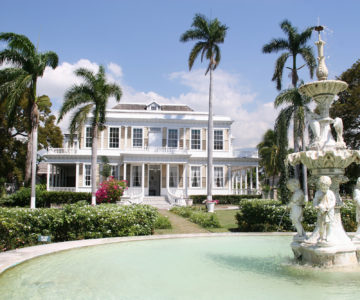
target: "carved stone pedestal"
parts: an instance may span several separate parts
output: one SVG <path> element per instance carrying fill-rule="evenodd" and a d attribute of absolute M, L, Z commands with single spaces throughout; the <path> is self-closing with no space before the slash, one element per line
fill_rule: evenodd
<path fill-rule="evenodd" d="M 303 264 L 307 264 L 313 266 L 325 267 L 346 266 L 353 266 L 358 264 L 357 251 L 357 247 L 353 245 L 344 245 L 328 247 L 321 246 L 304 243 L 294 242 L 291 245 L 295 257 L 299 262 Z"/>

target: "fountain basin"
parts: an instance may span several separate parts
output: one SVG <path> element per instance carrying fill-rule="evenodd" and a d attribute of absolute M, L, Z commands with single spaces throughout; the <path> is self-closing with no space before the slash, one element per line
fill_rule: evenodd
<path fill-rule="evenodd" d="M 104 245 L 72 250 L 41 257 L 28 261 L 8 270 L 0 275 L 0 294 L 3 299 L 152 299 L 160 300 L 167 299 L 278 299 L 322 299 L 325 292 L 332 299 L 358 299 L 360 295 L 360 280 L 358 266 L 351 270 L 324 270 L 292 265 L 292 254 L 288 245 L 293 236 L 240 236 L 163 240 L 141 241 Z"/>
<path fill-rule="evenodd" d="M 346 89 L 348 85 L 346 82 L 337 80 L 321 80 L 305 84 L 299 87 L 299 91 L 300 93 L 310 97 L 314 97 L 318 95 L 336 95 Z"/>

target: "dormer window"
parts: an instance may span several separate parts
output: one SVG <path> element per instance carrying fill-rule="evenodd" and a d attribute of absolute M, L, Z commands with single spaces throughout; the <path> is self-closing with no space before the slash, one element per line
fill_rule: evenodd
<path fill-rule="evenodd" d="M 161 110 L 161 106 L 155 102 L 153 102 L 147 106 L 147 110 L 155 111 L 160 110 Z"/>

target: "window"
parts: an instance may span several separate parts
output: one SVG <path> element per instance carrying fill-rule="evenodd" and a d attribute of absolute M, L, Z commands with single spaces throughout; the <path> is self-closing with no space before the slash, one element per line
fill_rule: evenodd
<path fill-rule="evenodd" d="M 133 128 L 133 147 L 142 147 L 143 145 L 143 132 L 142 128 Z"/>
<path fill-rule="evenodd" d="M 179 147 L 178 146 L 178 130 L 176 129 L 169 129 L 168 132 L 168 147 L 175 148 Z"/>
<path fill-rule="evenodd" d="M 196 150 L 200 150 L 201 148 L 201 133 L 200 129 L 192 129 L 191 132 L 191 149 Z"/>
<path fill-rule="evenodd" d="M 116 179 L 118 179 L 118 166 L 116 165 L 111 165 L 111 170 L 110 175 Z"/>
<path fill-rule="evenodd" d="M 132 186 L 135 187 L 141 187 L 141 166 L 133 166 L 132 169 Z"/>
<path fill-rule="evenodd" d="M 92 132 L 91 127 L 86 127 L 85 136 L 85 147 L 90 148 L 92 147 Z"/>
<path fill-rule="evenodd" d="M 91 186 L 91 165 L 85 165 L 85 173 L 84 171 L 85 178 L 84 183 L 85 181 L 85 186 Z"/>
<path fill-rule="evenodd" d="M 223 150 L 223 131 L 221 130 L 214 130 L 214 150 Z"/>
<path fill-rule="evenodd" d="M 201 181 L 200 174 L 200 166 L 192 166 L 191 169 L 191 187 L 200 187 L 200 179 Z"/>
<path fill-rule="evenodd" d="M 223 167 L 214 167 L 214 186 L 217 187 L 224 187 L 224 180 Z"/>
<path fill-rule="evenodd" d="M 177 166 L 170 166 L 169 183 L 169 187 L 177 187 L 178 185 L 178 170 Z"/>
<path fill-rule="evenodd" d="M 110 127 L 109 134 L 109 148 L 119 148 L 119 128 L 114 128 Z"/>

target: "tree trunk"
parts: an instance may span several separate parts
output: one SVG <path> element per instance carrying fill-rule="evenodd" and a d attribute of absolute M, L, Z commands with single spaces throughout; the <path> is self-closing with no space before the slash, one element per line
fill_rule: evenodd
<path fill-rule="evenodd" d="M 36 176 L 37 164 L 36 166 L 37 158 L 37 152 L 38 144 L 37 146 L 38 138 L 38 134 L 39 114 L 38 109 L 36 101 L 34 101 L 34 103 L 32 107 L 31 115 L 32 129 L 32 160 L 31 164 L 32 166 L 31 171 L 32 169 L 31 180 L 31 197 L 30 208 L 35 210 L 36 206 Z"/>
<path fill-rule="evenodd" d="M 212 64 L 210 67 L 210 74 L 209 95 L 209 104 L 208 125 L 208 145 L 207 149 L 208 154 L 207 171 L 207 200 L 211 201 L 212 200 L 212 196 L 213 174 L 213 149 L 214 145 L 213 140 L 213 118 L 212 97 L 212 74 L 213 70 L 212 69 Z"/>
<path fill-rule="evenodd" d="M 92 196 L 91 201 L 91 205 L 94 206 L 96 205 L 96 178 L 97 154 L 97 143 L 98 131 L 98 127 L 96 124 L 92 129 L 92 148 L 91 167 L 91 190 Z"/>
<path fill-rule="evenodd" d="M 33 130 L 31 130 L 28 135 L 28 141 L 26 158 L 25 171 L 24 185 L 28 186 L 30 182 L 31 176 L 31 172 L 32 156 L 33 141 L 32 134 Z"/>

